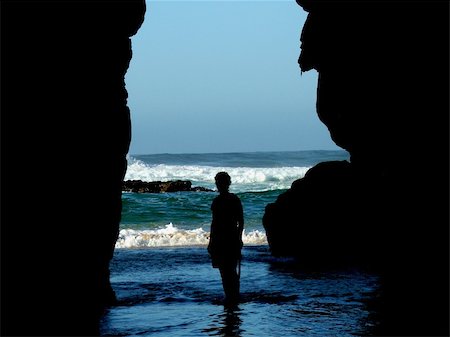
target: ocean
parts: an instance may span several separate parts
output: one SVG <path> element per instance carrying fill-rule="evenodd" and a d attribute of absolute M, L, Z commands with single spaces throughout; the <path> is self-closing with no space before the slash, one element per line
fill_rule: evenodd
<path fill-rule="evenodd" d="M 120 232 L 111 266 L 111 282 L 118 299 L 118 304 L 106 310 L 101 321 L 101 334 L 105 336 L 352 336 L 367 335 L 376 324 L 368 303 L 377 291 L 378 276 L 362 270 L 306 271 L 298 270 L 294 260 L 287 258 L 276 258 L 271 256 L 262 222 L 265 207 L 290 187 L 293 181 L 302 177 L 309 168 L 322 161 L 350 159 L 346 151 L 292 151 L 279 152 L 129 155 L 125 180 L 159 181 L 190 180 L 193 187 L 199 186 L 215 190 L 214 177 L 218 171 L 227 171 L 233 180 L 229 190 L 238 195 L 243 204 L 245 224 L 241 268 L 241 303 L 232 309 L 223 306 L 224 295 L 219 270 L 212 268 L 206 248 L 208 243 L 211 218 L 210 204 L 218 192 L 122 193 L 123 207 Z"/>

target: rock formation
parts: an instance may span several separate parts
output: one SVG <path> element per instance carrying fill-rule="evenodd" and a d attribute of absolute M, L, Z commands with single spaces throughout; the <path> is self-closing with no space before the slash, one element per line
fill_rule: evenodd
<path fill-rule="evenodd" d="M 274 254 L 294 254 L 306 264 L 319 265 L 323 263 L 369 262 L 381 270 L 384 282 L 381 309 L 382 335 L 448 335 L 448 91 L 448 2 L 428 1 L 338 1 L 298 0 L 309 15 L 303 30 L 300 63 L 303 72 L 315 68 L 319 73 L 317 114 L 328 128 L 332 139 L 351 154 L 351 163 L 327 163 L 315 167 L 267 209 L 264 222 Z M 144 0 L 110 1 L 62 1 L 2 1 L 2 72 L 1 151 L 2 158 L 1 259 L 1 334 L 27 336 L 98 335 L 100 311 L 114 298 L 109 285 L 109 264 L 120 220 L 122 186 L 130 137 L 130 123 L 124 79 L 132 54 L 131 39 L 144 20 L 145 6 Z M 93 177 L 102 177 L 96 193 L 86 193 L 84 183 Z M 297 240 L 282 234 L 296 232 Z"/>
<path fill-rule="evenodd" d="M 188 180 L 179 180 L 163 182 L 162 181 L 146 182 L 139 180 L 127 180 L 123 182 L 122 191 L 140 193 L 155 193 L 186 192 L 191 191 L 200 192 L 213 192 L 213 190 L 197 186 L 192 188 L 192 182 Z"/>
<path fill-rule="evenodd" d="M 39 336 L 98 335 L 99 318 L 105 305 L 114 301 L 114 294 L 109 283 L 109 266 L 118 232 L 121 213 L 121 188 L 127 163 L 126 158 L 130 141 L 130 116 L 124 79 L 132 54 L 131 38 L 143 23 L 146 7 L 144 0 L 110 1 L 2 1 L 2 122 L 1 126 L 2 184 L 2 233 L 1 250 L 2 286 L 1 335 Z M 85 182 L 98 177 L 95 193 L 87 192 Z"/>
<path fill-rule="evenodd" d="M 314 268 L 352 266 L 374 269 L 382 275 L 382 297 L 378 304 L 380 320 L 379 335 L 448 335 L 449 208 L 448 69 L 448 3 L 419 1 L 341 1 L 297 0 L 298 4 L 309 13 L 301 34 L 301 50 L 299 61 L 301 71 L 317 70 L 318 74 L 317 107 L 318 117 L 327 127 L 334 142 L 350 153 L 350 162 L 335 162 L 321 163 L 312 168 L 273 203 L 267 205 L 263 220 L 272 254 L 280 256 L 296 256 L 300 265 Z"/>

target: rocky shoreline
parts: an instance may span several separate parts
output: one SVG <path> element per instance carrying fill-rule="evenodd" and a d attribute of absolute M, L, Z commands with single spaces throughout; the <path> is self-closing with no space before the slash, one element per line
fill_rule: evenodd
<path fill-rule="evenodd" d="M 125 180 L 122 185 L 122 191 L 138 193 L 160 193 L 188 191 L 201 192 L 215 192 L 211 189 L 197 186 L 192 188 L 192 182 L 188 180 L 179 180 L 163 182 L 161 181 L 145 182 L 141 180 Z"/>

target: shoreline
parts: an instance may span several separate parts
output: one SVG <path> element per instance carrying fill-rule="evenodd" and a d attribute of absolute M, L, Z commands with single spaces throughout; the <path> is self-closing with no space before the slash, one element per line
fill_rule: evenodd
<path fill-rule="evenodd" d="M 190 245 L 183 245 L 163 246 L 159 246 L 137 247 L 125 247 L 115 248 L 115 251 L 119 250 L 123 251 L 127 250 L 131 251 L 138 250 L 164 250 L 179 249 L 200 248 L 206 248 L 208 244 L 194 244 Z M 267 244 L 244 244 L 243 248 L 248 247 L 269 247 L 269 245 Z"/>

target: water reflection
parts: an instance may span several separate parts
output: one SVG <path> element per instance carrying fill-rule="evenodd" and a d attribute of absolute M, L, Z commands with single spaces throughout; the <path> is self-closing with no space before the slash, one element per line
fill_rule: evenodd
<path fill-rule="evenodd" d="M 225 306 L 223 311 L 217 315 L 211 315 L 212 321 L 209 327 L 204 329 L 203 332 L 210 336 L 240 336 L 245 331 L 240 328 L 242 323 L 241 314 L 241 310 L 238 306 L 230 307 Z"/>

